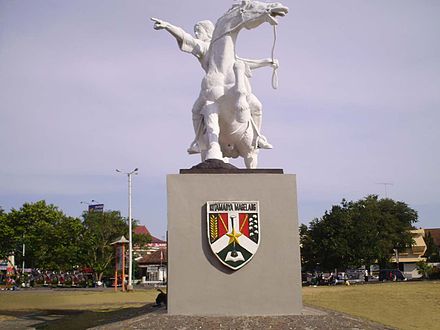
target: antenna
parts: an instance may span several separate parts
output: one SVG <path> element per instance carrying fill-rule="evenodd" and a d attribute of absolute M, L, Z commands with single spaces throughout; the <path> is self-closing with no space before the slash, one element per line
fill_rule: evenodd
<path fill-rule="evenodd" d="M 379 183 L 375 183 L 377 184 L 384 185 L 385 193 L 385 198 L 388 198 L 387 190 L 387 186 L 392 186 L 393 184 L 394 183 L 386 182 L 381 182 Z"/>

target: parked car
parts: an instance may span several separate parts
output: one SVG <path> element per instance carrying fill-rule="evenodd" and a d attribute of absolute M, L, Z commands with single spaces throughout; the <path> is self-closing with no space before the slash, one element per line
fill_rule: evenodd
<path fill-rule="evenodd" d="M 396 269 L 381 269 L 379 272 L 379 281 L 406 281 L 407 279 L 400 270 Z"/>

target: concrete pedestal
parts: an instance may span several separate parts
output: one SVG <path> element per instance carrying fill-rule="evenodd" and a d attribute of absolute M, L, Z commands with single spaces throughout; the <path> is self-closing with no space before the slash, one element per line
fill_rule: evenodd
<path fill-rule="evenodd" d="M 183 174 L 167 176 L 168 208 L 168 313 L 176 315 L 290 315 L 301 314 L 302 308 L 301 283 L 296 184 L 296 175 L 248 173 L 244 174 Z M 208 242 L 206 218 L 206 201 L 258 201 L 260 210 L 261 241 L 258 249 L 252 260 L 241 269 L 234 271 L 226 267 L 216 257 L 211 250 Z"/>

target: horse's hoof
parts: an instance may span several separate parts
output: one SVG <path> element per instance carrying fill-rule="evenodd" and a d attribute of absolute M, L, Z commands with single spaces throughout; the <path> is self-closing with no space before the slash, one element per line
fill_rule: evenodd
<path fill-rule="evenodd" d="M 273 149 L 273 145 L 272 145 L 266 141 L 262 139 L 261 138 L 258 142 L 257 148 L 262 149 Z"/>
<path fill-rule="evenodd" d="M 193 145 L 187 149 L 188 154 L 196 154 L 201 153 L 200 148 L 199 149 L 198 145 Z"/>

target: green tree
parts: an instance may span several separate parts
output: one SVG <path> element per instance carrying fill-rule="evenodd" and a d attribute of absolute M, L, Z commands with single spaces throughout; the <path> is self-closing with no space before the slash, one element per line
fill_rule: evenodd
<path fill-rule="evenodd" d="M 334 205 L 330 211 L 326 211 L 321 219 L 314 219 L 310 224 L 310 242 L 313 246 L 309 249 L 314 252 L 314 259 L 317 265 L 323 270 L 332 270 L 336 268 L 344 269 L 351 265 L 353 261 L 352 248 L 350 235 L 352 232 L 352 223 L 350 213 L 349 203 L 343 200 L 341 205 Z"/>
<path fill-rule="evenodd" d="M 377 200 L 377 196 L 374 196 L 380 211 L 381 216 L 378 220 L 377 235 L 378 236 L 377 240 L 378 244 L 376 250 L 377 257 L 380 266 L 384 266 L 388 264 L 390 258 L 393 253 L 393 249 L 397 249 L 398 251 L 402 251 L 413 244 L 413 239 L 410 230 L 414 229 L 414 225 L 417 221 L 418 216 L 416 211 L 410 208 L 406 203 L 393 201 L 392 199 L 385 199 Z"/>
<path fill-rule="evenodd" d="M 102 276 L 106 271 L 111 272 L 112 262 L 114 259 L 114 247 L 109 245 L 124 234 L 128 238 L 128 226 L 126 221 L 121 215 L 119 211 L 106 211 L 102 212 L 83 212 L 84 238 L 82 246 L 84 258 L 83 263 L 94 270 L 96 282 L 102 280 Z"/>
<path fill-rule="evenodd" d="M 417 220 L 417 212 L 410 208 L 407 204 L 389 199 L 379 199 L 374 194 L 356 202 L 348 202 L 344 199 L 340 205 L 334 205 L 330 211 L 326 211 L 321 219 L 315 219 L 310 223 L 307 240 L 303 241 L 303 250 L 308 258 L 305 262 L 317 264 L 324 270 L 343 269 L 365 265 L 369 265 L 377 260 L 381 266 L 387 265 L 394 249 L 402 250 L 413 243 L 410 231 Z"/>
<path fill-rule="evenodd" d="M 53 260 L 54 264 L 53 269 L 65 270 L 72 270 L 82 265 L 84 258 L 82 244 L 84 237 L 85 228 L 84 228 L 80 219 L 66 216 L 55 226 L 55 235 L 61 244 L 55 244 L 53 251 L 54 256 Z"/>
<path fill-rule="evenodd" d="M 43 200 L 33 203 L 24 203 L 20 210 L 12 209 L 10 213 L 6 215 L 7 227 L 12 228 L 10 240 L 8 244 L 9 248 L 14 250 L 17 264 L 21 264 L 24 258 L 26 267 L 60 270 L 68 270 L 72 268 L 77 261 L 76 247 L 80 238 L 80 227 L 81 223 L 79 219 L 68 217 L 54 205 L 48 204 Z M 22 244 L 25 244 L 26 250 L 25 256 L 23 259 L 22 250 Z"/>
<path fill-rule="evenodd" d="M 427 248 L 424 256 L 426 257 L 428 262 L 439 262 L 440 260 L 439 249 L 435 244 L 434 240 L 431 234 L 428 232 L 425 236 L 424 238 Z"/>
<path fill-rule="evenodd" d="M 302 271 L 313 271 L 317 262 L 315 256 L 316 254 L 314 250 L 313 251 L 314 246 L 310 232 L 308 228 L 305 224 L 301 224 L 299 228 L 300 239 L 301 259 L 301 265 Z"/>
<path fill-rule="evenodd" d="M 422 260 L 423 261 L 418 261 L 416 264 L 417 270 L 418 268 L 418 273 L 422 275 L 423 278 L 428 279 L 433 271 L 433 266 L 428 264 L 426 261 Z"/>
<path fill-rule="evenodd" d="M 350 205 L 352 212 L 354 228 L 352 235 L 353 245 L 357 248 L 353 251 L 354 257 L 355 265 L 369 265 L 376 261 L 383 267 L 387 265 L 394 249 L 401 251 L 412 245 L 413 239 L 410 230 L 414 229 L 413 225 L 417 220 L 417 212 L 409 207 L 407 204 L 389 199 L 380 199 L 375 195 L 371 195 Z"/>
<path fill-rule="evenodd" d="M 135 234 L 134 231 L 132 235 L 133 241 L 133 245 L 136 246 L 141 247 L 151 242 L 152 238 L 150 234 Z M 139 220 L 133 220 L 132 225 L 133 228 L 139 226 Z"/>
<path fill-rule="evenodd" d="M 9 220 L 6 214 L 2 208 L 0 208 L 0 259 L 5 259 L 15 251 L 16 239 L 15 241 L 14 228 L 10 224 Z"/>

